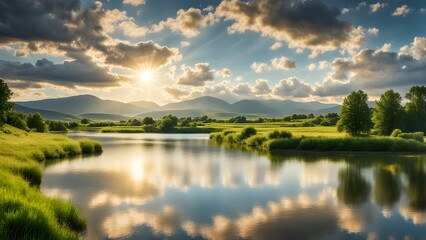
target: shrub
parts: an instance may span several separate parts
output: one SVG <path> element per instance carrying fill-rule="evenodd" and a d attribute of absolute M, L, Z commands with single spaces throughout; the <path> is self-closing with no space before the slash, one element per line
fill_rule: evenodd
<path fill-rule="evenodd" d="M 412 133 L 401 133 L 397 136 L 402 138 L 405 139 L 412 139 L 423 143 L 424 141 L 424 133 L 422 132 L 416 132 Z"/>
<path fill-rule="evenodd" d="M 265 149 L 270 150 L 293 150 L 298 149 L 299 144 L 302 139 L 303 138 L 281 138 L 279 139 L 273 139 L 265 142 L 262 147 Z"/>
<path fill-rule="evenodd" d="M 88 139 L 79 139 L 78 141 L 80 145 L 81 151 L 84 154 L 98 153 L 102 152 L 102 146 L 99 142 Z"/>
<path fill-rule="evenodd" d="M 256 135 L 257 131 L 255 128 L 251 127 L 247 127 L 243 129 L 240 134 L 240 138 L 242 139 L 246 139 L 254 135 Z"/>
<path fill-rule="evenodd" d="M 391 137 L 397 137 L 403 132 L 399 129 L 394 129 L 391 134 Z"/>
<path fill-rule="evenodd" d="M 284 131 L 280 131 L 276 130 L 275 131 L 268 133 L 268 137 L 269 139 L 284 138 L 290 138 L 292 137 L 292 133 L 288 131 L 282 130 Z"/>
<path fill-rule="evenodd" d="M 255 135 L 250 137 L 245 140 L 244 139 L 244 143 L 250 146 L 260 146 L 265 142 L 267 141 L 267 138 L 263 136 L 262 136 Z"/>
<path fill-rule="evenodd" d="M 142 127 L 145 132 L 148 133 L 153 133 L 160 132 L 160 129 L 156 128 L 154 125 L 150 124 L 149 125 L 145 125 Z"/>

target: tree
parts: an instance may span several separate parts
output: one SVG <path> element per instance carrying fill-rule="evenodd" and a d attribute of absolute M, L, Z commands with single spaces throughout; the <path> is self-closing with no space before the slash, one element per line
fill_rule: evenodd
<path fill-rule="evenodd" d="M 2 126 L 6 121 L 8 112 L 12 109 L 13 105 L 13 103 L 8 102 L 13 94 L 13 93 L 8 87 L 8 86 L 1 78 L 0 80 L 0 126 Z"/>
<path fill-rule="evenodd" d="M 406 98 L 410 101 L 405 105 L 406 117 L 406 131 L 411 132 L 421 131 L 426 132 L 426 86 L 413 86 L 410 90 L 406 95 Z"/>
<path fill-rule="evenodd" d="M 381 97 L 379 101 L 376 101 L 376 106 L 373 111 L 373 115 L 372 119 L 374 124 L 374 129 L 381 135 L 390 135 L 394 129 L 398 128 L 402 128 L 403 122 L 404 113 L 403 108 L 401 104 L 402 99 L 399 93 L 395 92 L 392 90 L 387 90 Z"/>
<path fill-rule="evenodd" d="M 88 124 L 90 121 L 90 119 L 86 118 L 82 118 L 84 119 L 81 119 L 80 123 L 83 124 Z"/>
<path fill-rule="evenodd" d="M 154 119 L 151 117 L 144 117 L 142 121 L 143 124 L 146 125 L 150 125 L 155 123 Z"/>
<path fill-rule="evenodd" d="M 343 104 L 340 111 L 340 118 L 337 124 L 337 128 L 339 132 L 345 131 L 352 136 L 368 135 L 373 125 L 371 118 L 371 113 L 370 109 L 367 104 L 368 96 L 367 94 L 360 90 L 357 92 L 353 92 L 343 100 Z"/>
<path fill-rule="evenodd" d="M 27 131 L 29 131 L 29 129 L 26 120 L 26 116 L 24 113 L 12 111 L 9 111 L 7 115 L 7 119 L 6 123 L 17 128 Z"/>
<path fill-rule="evenodd" d="M 142 126 L 142 122 L 140 120 L 133 118 L 128 120 L 126 125 L 131 126 Z"/>
<path fill-rule="evenodd" d="M 47 123 L 46 125 L 45 120 L 40 113 L 37 112 L 33 114 L 29 114 L 27 117 L 27 124 L 30 129 L 34 129 L 38 132 L 47 132 L 48 128 Z"/>

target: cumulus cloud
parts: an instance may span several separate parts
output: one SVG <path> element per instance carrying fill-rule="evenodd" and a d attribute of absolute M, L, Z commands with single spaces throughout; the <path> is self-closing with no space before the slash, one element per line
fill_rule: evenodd
<path fill-rule="evenodd" d="M 377 36 L 379 32 L 379 29 L 374 27 L 373 28 L 369 28 L 368 31 L 368 33 L 372 35 Z"/>
<path fill-rule="evenodd" d="M 405 16 L 411 11 L 409 7 L 407 5 L 403 5 L 401 6 L 396 8 L 394 12 L 393 11 L 392 16 Z"/>
<path fill-rule="evenodd" d="M 140 5 L 145 4 L 146 0 L 123 0 L 123 4 L 127 4 L 129 5 L 136 6 Z"/>
<path fill-rule="evenodd" d="M 176 99 L 180 99 L 185 96 L 188 95 L 188 92 L 175 87 L 168 86 L 164 88 L 164 91 L 172 96 Z"/>
<path fill-rule="evenodd" d="M 330 65 L 328 61 L 322 60 L 324 61 L 320 61 L 316 64 L 317 63 L 312 63 L 307 66 L 308 70 L 312 71 L 316 69 L 317 68 L 323 70 L 329 67 Z"/>
<path fill-rule="evenodd" d="M 276 50 L 282 47 L 282 43 L 280 42 L 276 42 L 269 48 L 272 50 Z"/>
<path fill-rule="evenodd" d="M 296 64 L 295 61 L 291 60 L 286 57 L 283 57 L 279 58 L 275 58 L 271 60 L 271 64 L 273 68 L 283 70 L 288 70 L 296 68 Z"/>
<path fill-rule="evenodd" d="M 359 3 L 356 9 L 356 10 L 360 10 L 362 8 L 366 7 L 367 5 L 366 1 L 363 1 Z"/>
<path fill-rule="evenodd" d="M 302 81 L 301 81 L 294 77 L 289 77 L 291 78 L 281 80 L 274 88 L 273 90 L 273 94 L 281 98 L 291 97 L 300 98 L 304 98 L 310 96 L 313 91 L 313 87 L 308 84 Z"/>
<path fill-rule="evenodd" d="M 232 71 L 230 69 L 226 68 L 224 68 L 224 69 L 216 71 L 215 73 L 216 75 L 221 77 L 224 78 L 228 78 L 232 76 Z"/>
<path fill-rule="evenodd" d="M 250 86 L 246 83 L 240 83 L 232 89 L 232 92 L 238 95 L 247 96 L 252 94 Z"/>
<path fill-rule="evenodd" d="M 260 79 L 256 80 L 256 83 L 253 89 L 253 93 L 257 95 L 265 95 L 271 93 L 271 90 L 268 83 L 268 80 L 263 79 Z"/>
<path fill-rule="evenodd" d="M 345 14 L 349 12 L 350 10 L 347 8 L 342 8 L 341 10 L 341 14 Z"/>
<path fill-rule="evenodd" d="M 173 32 L 179 33 L 183 35 L 188 38 L 191 38 L 199 35 L 199 29 L 202 28 L 213 25 L 217 21 L 215 16 L 212 12 L 208 12 L 205 16 L 200 9 L 192 8 L 187 9 L 189 10 L 180 9 L 177 13 L 176 18 L 169 18 L 165 21 L 162 21 L 156 25 L 153 26 L 153 31 L 156 32 L 163 30 L 164 28 L 168 28 Z"/>
<path fill-rule="evenodd" d="M 374 4 L 371 4 L 370 7 L 370 12 L 376 12 L 380 10 L 380 9 L 385 7 L 385 3 L 382 3 L 378 2 Z"/>
<path fill-rule="evenodd" d="M 108 46 L 105 52 L 109 54 L 106 57 L 106 62 L 110 64 L 129 68 L 133 69 L 138 70 L 142 68 L 149 68 L 154 69 L 164 65 L 167 65 L 176 60 L 180 58 L 179 50 L 173 48 L 169 48 L 158 44 L 152 41 L 147 42 L 140 42 L 136 44 L 119 43 L 115 45 Z"/>
<path fill-rule="evenodd" d="M 215 71 L 211 69 L 209 64 L 207 63 L 198 63 L 197 65 L 196 63 L 194 68 L 184 65 L 183 64 L 181 68 L 183 72 L 183 74 L 178 78 L 177 83 L 182 85 L 195 86 L 204 86 L 207 82 L 214 81 L 214 77 Z"/>
<path fill-rule="evenodd" d="M 91 62 L 81 62 L 76 60 L 70 61 L 65 61 L 59 64 L 56 64 L 44 58 L 37 61 L 35 65 L 28 63 L 13 62 L 0 60 L 0 76 L 3 78 L 13 80 L 21 80 L 18 82 L 11 82 L 16 87 L 21 88 L 25 86 L 32 88 L 38 84 L 45 83 L 72 88 L 77 86 L 86 87 L 107 87 L 118 86 L 121 81 L 129 81 L 127 78 L 109 73 L 109 69 L 102 68 Z"/>
<path fill-rule="evenodd" d="M 422 37 L 415 37 L 413 42 L 411 45 L 411 46 L 406 45 L 401 48 L 400 52 L 404 54 L 408 54 L 412 56 L 417 59 L 420 59 L 426 56 L 426 38 Z"/>
<path fill-rule="evenodd" d="M 270 69 L 268 65 L 266 63 L 262 63 L 254 62 L 251 66 L 252 69 L 257 73 L 261 73 L 266 71 Z"/>
<path fill-rule="evenodd" d="M 219 5 L 216 10 L 217 15 L 234 23 L 228 28 L 228 32 L 233 33 L 241 33 L 249 30 L 251 31 L 258 32 L 263 36 L 267 36 L 272 37 L 278 41 L 285 41 L 291 48 L 302 49 L 307 48 L 313 51 L 312 57 L 324 52 L 339 49 L 352 52 L 358 49 L 363 40 L 363 32 L 351 25 L 350 23 L 339 20 L 340 10 L 329 7 L 320 1 L 304 1 L 292 0 L 286 1 L 264 0 L 243 2 L 239 0 L 224 0 Z"/>

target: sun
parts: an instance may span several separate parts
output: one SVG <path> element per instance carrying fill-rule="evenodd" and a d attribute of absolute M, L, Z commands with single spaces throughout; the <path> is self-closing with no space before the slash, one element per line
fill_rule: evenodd
<path fill-rule="evenodd" d="M 145 82 L 149 82 L 153 79 L 153 75 L 152 71 L 146 70 L 144 71 L 142 71 L 139 75 L 139 77 L 140 81 Z"/>

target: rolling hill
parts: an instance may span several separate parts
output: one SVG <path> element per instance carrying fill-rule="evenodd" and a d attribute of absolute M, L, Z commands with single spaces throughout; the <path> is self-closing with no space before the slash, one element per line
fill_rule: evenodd
<path fill-rule="evenodd" d="M 79 121 L 79 118 L 76 116 L 53 111 L 37 109 L 29 108 L 18 104 L 14 104 L 13 110 L 17 112 L 21 112 L 25 114 L 28 114 L 38 112 L 47 120 L 53 120 L 72 121 Z"/>
<path fill-rule="evenodd" d="M 236 102 L 232 104 L 221 99 L 209 96 L 206 96 L 174 103 L 172 103 L 161 106 L 153 102 L 141 101 L 126 103 L 109 100 L 104 100 L 91 95 L 80 95 L 71 97 L 41 100 L 37 101 L 17 102 L 17 108 L 24 112 L 28 112 L 43 111 L 47 119 L 54 119 L 58 120 L 67 119 L 76 119 L 84 117 L 90 118 L 96 120 L 124 120 L 134 116 L 139 118 L 147 116 L 159 118 L 165 115 L 172 114 L 181 117 L 187 116 L 192 117 L 207 115 L 211 117 L 222 118 L 244 115 L 254 117 L 280 117 L 290 115 L 295 113 L 300 114 L 306 114 L 313 113 L 316 115 L 325 114 L 331 112 L 339 112 L 341 106 L 337 104 L 326 104 L 318 102 L 297 102 L 289 100 L 251 100 L 247 99 Z"/>

